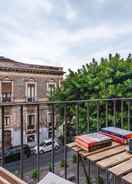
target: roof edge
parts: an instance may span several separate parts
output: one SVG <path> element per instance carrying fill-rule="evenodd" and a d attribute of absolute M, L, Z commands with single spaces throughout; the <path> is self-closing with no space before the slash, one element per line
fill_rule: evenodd
<path fill-rule="evenodd" d="M 12 59 L 7 58 L 2 56 L 0 56 L 0 61 L 7 62 L 8 62 L 14 65 L 13 69 L 14 67 L 17 68 L 18 68 L 22 70 L 29 69 L 29 70 L 33 69 L 34 71 L 34 69 L 38 70 L 42 70 L 40 71 L 45 70 L 50 70 L 48 71 L 52 70 L 60 72 L 63 72 L 63 67 L 52 66 L 44 65 L 31 64 L 27 63 L 19 62 Z M 5 68 L 10 68 L 10 66 L 6 67 L 5 65 Z"/>

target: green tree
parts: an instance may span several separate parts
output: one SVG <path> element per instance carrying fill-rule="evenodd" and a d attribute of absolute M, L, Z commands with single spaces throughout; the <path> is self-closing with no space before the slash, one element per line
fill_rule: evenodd
<path fill-rule="evenodd" d="M 131 97 L 132 93 L 132 57 L 130 53 L 127 58 L 121 58 L 121 57 L 118 53 L 113 56 L 111 53 L 108 58 L 102 58 L 98 63 L 94 58 L 91 63 L 84 65 L 79 69 L 75 72 L 71 70 L 70 70 L 65 79 L 62 87 L 57 89 L 54 93 L 50 99 L 53 101 L 83 100 L 92 99 L 96 99 L 100 98 L 101 99 L 106 98 L 110 99 L 112 98 Z M 86 119 L 84 115 L 85 113 L 86 115 L 86 106 L 81 104 L 80 109 L 80 130 L 85 130 L 86 128 Z M 95 129 L 95 126 L 97 122 L 95 109 L 96 105 L 96 104 L 91 103 L 90 106 L 90 110 L 91 125 L 92 129 Z M 100 112 L 102 120 L 102 126 L 105 122 L 104 121 L 104 104 L 102 101 L 100 104 Z M 71 107 L 68 107 L 68 115 L 69 119 L 72 118 L 75 113 L 75 109 L 72 105 Z M 63 121 L 63 107 L 60 105 L 58 108 L 61 113 L 62 117 L 62 123 Z M 120 112 L 118 112 L 117 115 L 117 124 L 120 118 Z M 110 112 L 112 115 L 112 104 L 109 104 Z M 109 119 L 109 123 L 113 122 L 112 121 L 112 117 L 110 114 Z M 121 104 L 117 104 L 117 106 L 119 105 Z"/>

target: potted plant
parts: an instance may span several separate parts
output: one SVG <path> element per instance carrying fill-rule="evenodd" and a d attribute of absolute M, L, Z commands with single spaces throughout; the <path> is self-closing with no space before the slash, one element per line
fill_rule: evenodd
<path fill-rule="evenodd" d="M 102 177 L 100 176 L 98 176 L 96 180 L 96 183 L 99 184 L 104 184 L 104 181 Z"/>
<path fill-rule="evenodd" d="M 59 172 L 60 176 L 62 176 L 63 178 L 64 174 L 64 170 L 65 164 L 65 160 L 61 160 L 60 163 L 60 168 Z M 66 164 L 66 167 L 68 167 L 68 164 Z"/>
<path fill-rule="evenodd" d="M 32 173 L 32 177 L 35 183 L 36 183 L 36 181 L 39 176 L 39 171 L 37 169 L 33 169 Z"/>
<path fill-rule="evenodd" d="M 89 176 L 87 176 L 86 181 L 87 184 L 92 184 L 91 177 Z"/>
<path fill-rule="evenodd" d="M 73 153 L 72 160 L 72 161 L 74 165 L 77 161 L 77 156 L 74 154 Z"/>
<path fill-rule="evenodd" d="M 61 168 L 64 168 L 65 164 L 65 161 L 63 160 L 61 160 L 60 165 Z"/>
<path fill-rule="evenodd" d="M 52 171 L 52 165 L 50 160 L 48 163 L 48 170 L 51 171 Z"/>

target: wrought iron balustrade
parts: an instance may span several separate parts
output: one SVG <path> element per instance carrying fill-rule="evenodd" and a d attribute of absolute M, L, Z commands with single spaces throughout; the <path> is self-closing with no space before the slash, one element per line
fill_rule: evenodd
<path fill-rule="evenodd" d="M 26 98 L 26 102 L 37 102 L 37 97 L 35 96 L 31 97 L 33 96 L 29 97 L 31 96 L 27 97 Z"/>
<path fill-rule="evenodd" d="M 24 141 L 23 143 L 24 131 L 24 107 L 34 105 L 37 109 L 37 122 L 36 126 L 37 148 L 37 170 L 40 171 L 40 155 L 39 151 L 40 139 L 40 106 L 43 105 L 48 106 L 48 107 L 52 113 L 52 157 L 51 155 L 52 171 L 54 174 L 55 170 L 55 153 L 54 142 L 56 137 L 55 127 L 60 125 L 59 124 L 63 124 L 63 130 L 64 150 L 64 177 L 67 178 L 67 146 L 66 146 L 68 142 L 73 141 L 75 135 L 83 133 L 90 132 L 99 131 L 102 127 L 111 126 L 115 126 L 125 128 L 129 130 L 132 129 L 131 113 L 132 109 L 132 98 L 116 98 L 112 99 L 97 99 L 68 101 L 46 102 L 36 102 L 14 103 L 6 103 L 0 104 L 2 125 L 1 127 L 2 133 L 2 146 L 1 144 L 2 151 L 2 155 L 1 163 L 4 168 L 4 164 L 5 166 L 4 159 L 4 153 L 5 149 L 4 134 L 5 129 L 4 122 L 4 116 L 6 107 L 16 106 L 20 107 L 20 115 L 21 123 L 20 128 L 21 136 L 20 134 L 21 140 L 21 148 L 20 171 L 20 175 L 23 179 L 24 171 L 23 162 L 24 158 L 23 153 L 23 149 Z M 79 159 L 77 156 L 76 184 L 77 183 L 79 184 Z M 58 122 L 56 125 L 56 115 L 58 118 Z M 38 179 L 39 181 L 39 174 Z"/>
<path fill-rule="evenodd" d="M 11 102 L 12 100 L 12 94 L 10 93 L 2 93 L 1 95 L 2 101 L 3 103 L 7 102 Z"/>

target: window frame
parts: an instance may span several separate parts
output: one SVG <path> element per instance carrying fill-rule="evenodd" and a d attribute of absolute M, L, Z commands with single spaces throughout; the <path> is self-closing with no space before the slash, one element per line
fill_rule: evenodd
<path fill-rule="evenodd" d="M 27 131 L 31 130 L 35 130 L 36 128 L 36 120 L 37 116 L 36 118 L 36 113 L 28 113 L 26 117 L 26 129 Z M 29 121 L 28 123 L 29 118 L 28 120 L 29 116 L 34 116 L 34 128 L 32 129 L 28 129 L 28 125 Z"/>
<path fill-rule="evenodd" d="M 4 126 L 6 127 L 10 127 L 11 125 L 11 115 L 4 115 Z M 9 118 L 9 124 L 6 124 L 5 121 L 5 117 L 6 119 Z M 7 122 L 7 121 L 6 120 L 6 122 Z"/>
<path fill-rule="evenodd" d="M 14 93 L 14 81 L 9 79 L 7 76 L 6 78 L 5 78 L 1 80 L 0 81 L 0 100 L 2 101 L 3 100 L 2 97 L 3 96 L 2 93 L 2 83 L 11 83 L 11 101 L 13 101 Z"/>
<path fill-rule="evenodd" d="M 26 83 L 25 94 L 26 97 L 28 101 L 29 98 L 36 98 L 37 96 L 37 82 L 33 81 L 27 81 Z M 28 93 L 28 85 L 34 85 L 34 96 L 30 96 Z"/>
<path fill-rule="evenodd" d="M 57 85 L 56 81 L 48 81 L 47 84 L 46 88 L 47 94 L 48 96 L 50 94 L 51 90 L 49 86 L 52 85 L 54 85 L 54 87 L 53 91 L 55 91 L 55 90 L 57 86 Z"/>

